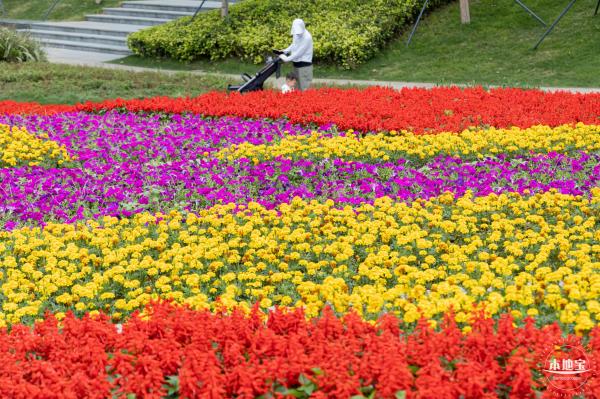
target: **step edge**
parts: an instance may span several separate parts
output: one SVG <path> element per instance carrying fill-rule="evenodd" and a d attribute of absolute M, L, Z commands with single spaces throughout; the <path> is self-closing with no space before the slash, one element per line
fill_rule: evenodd
<path fill-rule="evenodd" d="M 77 37 L 94 38 L 100 38 L 110 40 L 118 40 L 120 41 L 128 39 L 121 36 L 97 35 L 99 34 L 89 34 L 73 32 L 66 32 L 51 30 L 25 30 L 28 34 L 39 33 L 57 35 L 57 34 L 61 35 Z"/>

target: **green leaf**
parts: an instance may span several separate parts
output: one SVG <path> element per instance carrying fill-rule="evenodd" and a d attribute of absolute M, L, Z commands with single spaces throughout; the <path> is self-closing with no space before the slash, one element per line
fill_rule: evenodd
<path fill-rule="evenodd" d="M 304 385 L 298 388 L 298 390 L 304 392 L 309 396 L 316 390 L 316 386 L 313 384 L 307 384 L 309 385 Z"/>
<path fill-rule="evenodd" d="M 406 397 L 406 391 L 398 391 L 397 393 L 396 391 L 395 398 L 398 399 L 405 399 Z"/>
<path fill-rule="evenodd" d="M 287 395 L 290 395 L 296 398 L 306 398 L 307 396 L 305 392 L 300 391 L 297 389 L 290 389 L 287 391 Z"/>
<path fill-rule="evenodd" d="M 311 383 L 311 381 L 303 374 L 302 373 L 299 377 L 299 381 L 301 385 L 305 385 Z"/>
<path fill-rule="evenodd" d="M 289 391 L 285 386 L 281 385 L 277 385 L 274 390 L 274 392 L 284 394 L 284 395 L 289 393 Z"/>
<path fill-rule="evenodd" d="M 167 391 L 167 394 L 170 398 L 179 392 L 179 378 L 176 374 L 172 376 L 168 376 L 166 380 L 167 380 L 167 383 L 163 385 Z"/>
<path fill-rule="evenodd" d="M 420 367 L 416 365 L 409 365 L 408 367 L 412 374 L 414 375 L 419 371 Z"/>

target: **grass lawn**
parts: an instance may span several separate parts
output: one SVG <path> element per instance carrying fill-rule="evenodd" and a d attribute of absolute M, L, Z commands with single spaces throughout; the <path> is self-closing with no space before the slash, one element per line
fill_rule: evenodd
<path fill-rule="evenodd" d="M 511 0 L 471 0 L 471 25 L 461 25 L 458 2 L 443 7 L 431 13 L 422 21 L 410 47 L 406 47 L 408 30 L 392 42 L 378 56 L 355 70 L 347 71 L 330 66 L 316 65 L 314 77 L 447 83 L 486 84 L 518 86 L 591 86 L 600 87 L 600 74 L 597 69 L 600 64 L 600 41 L 596 40 L 600 27 L 600 16 L 592 17 L 597 0 L 579 0 L 537 51 L 531 49 L 544 31 L 542 26 Z M 216 62 L 200 61 L 188 64 L 171 61 L 160 61 L 129 57 L 114 62 L 140 66 L 151 66 L 171 69 L 200 70 L 230 73 L 255 72 L 259 67 L 232 59 Z M 549 24 L 567 4 L 569 0 L 523 0 Z"/>
<path fill-rule="evenodd" d="M 210 90 L 224 90 L 230 81 L 226 79 L 212 75 L 202 76 L 187 74 L 168 75 L 152 72 L 134 72 L 44 63 L 26 63 L 22 64 L 0 63 L 0 100 L 31 101 L 43 103 L 57 103 L 72 104 L 85 101 L 100 101 L 111 98 L 142 98 L 160 95 L 165 95 L 176 97 L 197 95 Z"/>
<path fill-rule="evenodd" d="M 104 7 L 115 7 L 119 5 L 122 0 L 103 0 L 97 5 L 95 0 L 61 0 L 52 11 L 47 19 L 52 20 L 83 20 L 86 14 L 100 13 Z M 33 20 L 41 20 L 55 0 L 3 0 L 4 6 L 6 13 L 2 18 Z"/>

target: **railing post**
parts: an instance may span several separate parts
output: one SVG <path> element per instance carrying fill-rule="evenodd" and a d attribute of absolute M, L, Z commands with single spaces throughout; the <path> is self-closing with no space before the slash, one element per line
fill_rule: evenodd
<path fill-rule="evenodd" d="M 409 46 L 418 26 L 425 10 L 429 1 L 430 0 L 425 0 L 425 1 L 421 10 L 413 27 L 410 34 L 406 44 L 407 48 Z"/>
<path fill-rule="evenodd" d="M 571 1 L 567 6 L 561 13 L 559 16 L 544 33 L 542 36 L 533 48 L 535 51 L 543 41 L 552 31 L 559 22 L 571 8 L 575 3 L 578 0 L 571 0 Z"/>
<path fill-rule="evenodd" d="M 539 22 L 544 26 L 547 26 L 547 24 L 534 12 L 530 9 L 520 0 L 515 0 L 516 3 L 520 6 L 528 13 Z"/>
<path fill-rule="evenodd" d="M 43 17 L 43 19 L 45 22 L 48 18 L 48 17 L 50 14 L 54 9 L 60 1 L 61 0 L 55 0 L 54 2 L 49 9 L 48 9 Z"/>
<path fill-rule="evenodd" d="M 197 15 L 200 11 L 204 4 L 206 0 L 202 0 L 201 4 L 200 5 L 196 10 L 190 21 L 187 23 L 190 24 L 193 22 Z"/>

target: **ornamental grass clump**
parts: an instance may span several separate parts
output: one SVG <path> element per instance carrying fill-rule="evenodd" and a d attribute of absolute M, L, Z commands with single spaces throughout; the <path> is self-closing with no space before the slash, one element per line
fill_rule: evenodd
<path fill-rule="evenodd" d="M 17 62 L 42 61 L 46 60 L 46 56 L 39 42 L 30 37 L 29 35 L 6 28 L 0 28 L 0 61 L 9 62 Z"/>

